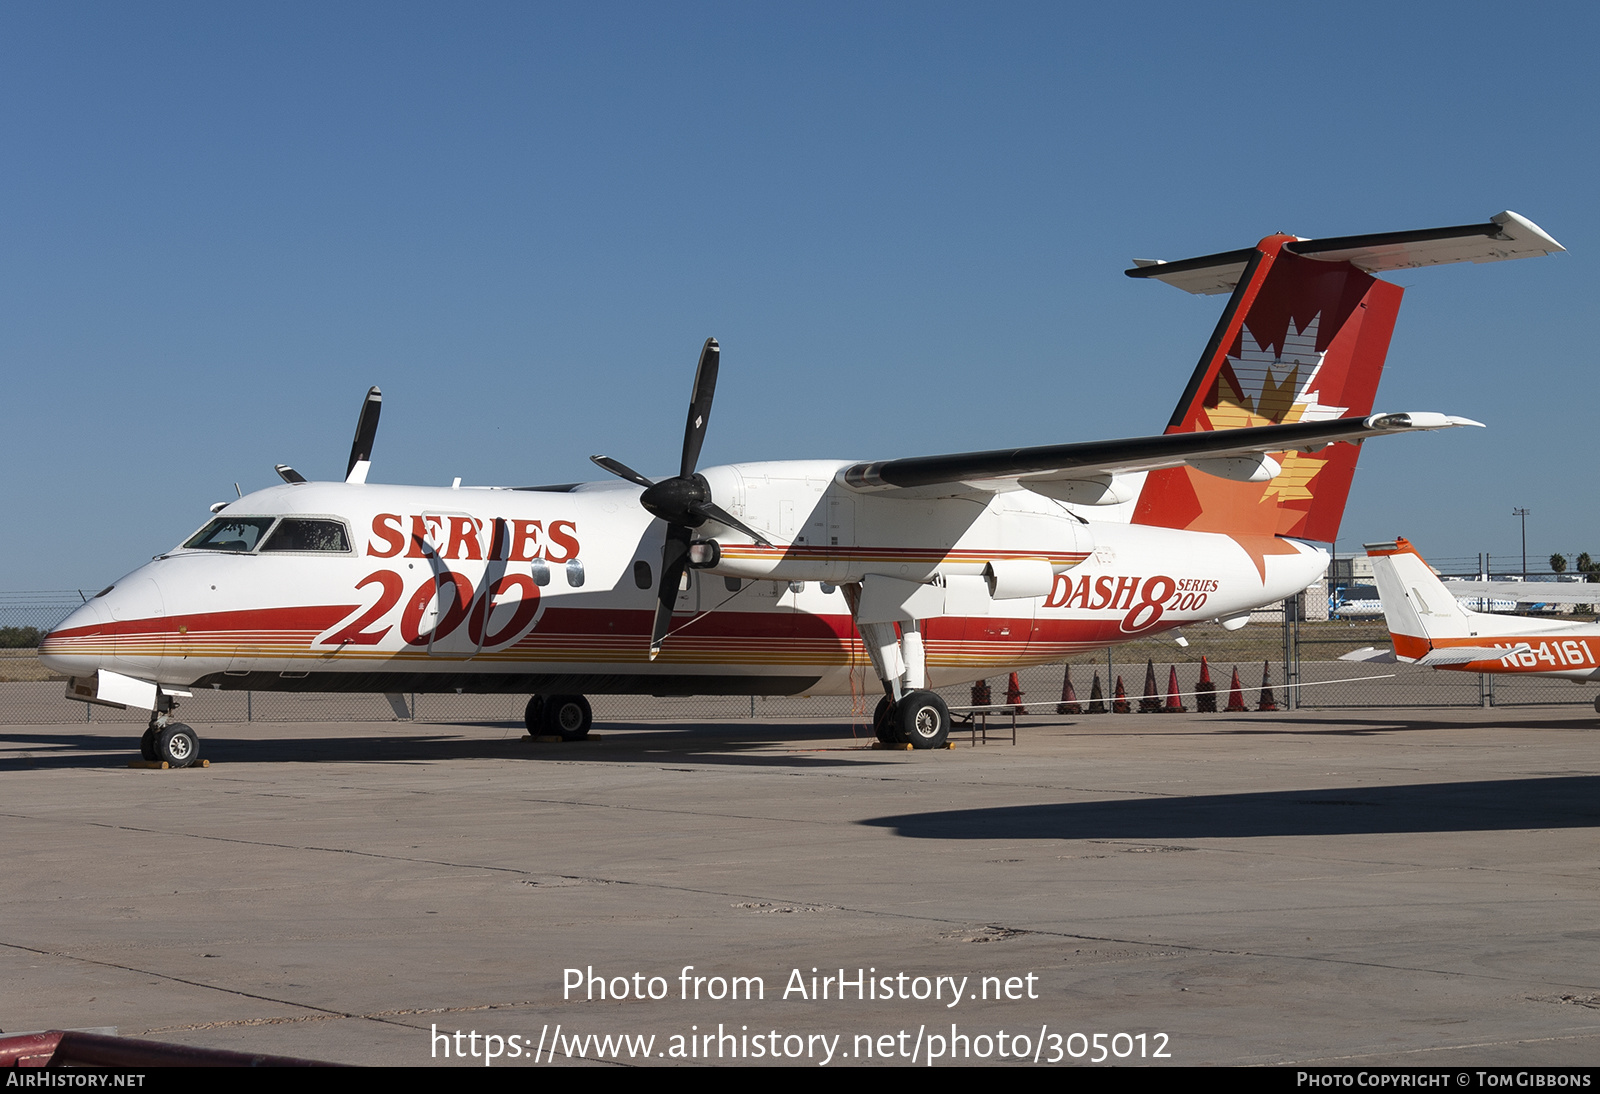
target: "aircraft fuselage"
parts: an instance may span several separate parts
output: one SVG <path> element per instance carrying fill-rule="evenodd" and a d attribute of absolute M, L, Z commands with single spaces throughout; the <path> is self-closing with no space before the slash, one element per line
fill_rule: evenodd
<path fill-rule="evenodd" d="M 726 547 L 714 568 L 688 571 L 660 657 L 648 656 L 665 526 L 638 506 L 639 487 L 611 480 L 558 490 L 458 489 L 304 482 L 262 489 L 228 505 L 218 519 L 257 520 L 257 542 L 249 549 L 177 548 L 134 571 L 63 621 L 40 648 L 46 665 L 75 677 L 102 669 L 168 686 L 303 690 L 747 694 L 852 694 L 877 690 L 846 594 L 913 598 L 925 645 L 929 686 L 953 684 L 1032 664 L 1059 662 L 1086 651 L 1282 600 L 1317 578 L 1327 562 L 1323 551 L 1307 544 L 1082 520 L 1062 504 L 1029 492 L 918 499 L 860 493 L 835 481 L 847 461 L 792 461 L 708 467 L 704 473 L 730 512 L 773 541 L 769 550 L 709 522 L 696 533 Z M 344 528 L 344 549 L 262 550 L 285 518 Z"/>

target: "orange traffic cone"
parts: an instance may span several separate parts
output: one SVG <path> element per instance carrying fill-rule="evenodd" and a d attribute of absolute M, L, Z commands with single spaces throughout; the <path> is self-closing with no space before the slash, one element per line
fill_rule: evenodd
<path fill-rule="evenodd" d="M 1127 698 L 1122 678 L 1119 673 L 1116 679 L 1115 688 L 1111 710 L 1115 713 L 1129 713 L 1131 709 Z"/>
<path fill-rule="evenodd" d="M 973 707 L 985 707 L 990 705 L 992 701 L 991 692 L 986 680 L 980 680 L 973 683 L 970 690 L 970 702 Z"/>
<path fill-rule="evenodd" d="M 1244 702 L 1242 691 L 1242 685 L 1240 680 L 1237 665 L 1233 671 L 1225 713 L 1244 712 L 1248 710 Z"/>
<path fill-rule="evenodd" d="M 1139 704 L 1139 713 L 1156 713 L 1161 711 L 1161 703 L 1157 690 L 1157 686 L 1153 666 L 1153 660 L 1147 659 L 1147 670 L 1144 688 L 1144 693 Z"/>
<path fill-rule="evenodd" d="M 1070 664 L 1064 666 L 1064 673 L 1061 702 L 1057 704 L 1056 709 L 1057 714 L 1078 714 L 1082 712 L 1081 704 L 1077 701 L 1070 677 Z"/>
<path fill-rule="evenodd" d="M 1015 713 L 1020 715 L 1028 713 L 1021 703 L 1023 694 L 1017 672 L 1011 672 L 1009 678 L 1006 699 L 1006 705 L 1014 708 Z"/>
<path fill-rule="evenodd" d="M 1202 655 L 1201 675 L 1196 686 L 1196 711 L 1201 712 L 1216 712 L 1216 687 L 1209 674 L 1207 659 Z"/>
<path fill-rule="evenodd" d="M 1097 671 L 1093 677 L 1090 700 L 1086 712 L 1087 714 L 1106 713 L 1107 709 L 1105 705 L 1101 679 Z"/>
<path fill-rule="evenodd" d="M 1263 661 L 1263 679 L 1257 711 L 1277 711 L 1278 707 L 1270 685 L 1270 669 L 1267 661 Z"/>
<path fill-rule="evenodd" d="M 1180 713 L 1187 712 L 1187 707 L 1181 704 L 1175 666 L 1171 666 L 1169 670 L 1169 678 L 1168 691 L 1165 705 L 1163 709 L 1163 713 Z"/>

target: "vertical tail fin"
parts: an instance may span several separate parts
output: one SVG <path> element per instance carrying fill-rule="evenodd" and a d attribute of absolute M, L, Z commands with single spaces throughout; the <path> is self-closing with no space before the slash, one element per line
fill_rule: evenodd
<path fill-rule="evenodd" d="M 1375 579 L 1396 656 L 1419 660 L 1431 650 L 1434 639 L 1468 637 L 1474 635 L 1473 613 L 1467 612 L 1433 572 L 1412 545 L 1400 536 L 1394 542 L 1364 545 L 1372 562 Z"/>
<path fill-rule="evenodd" d="M 1463 261 L 1479 262 L 1553 253 L 1564 249 L 1534 225 L 1514 213 L 1501 213 L 1484 224 L 1362 236 L 1305 240 L 1286 235 L 1267 236 L 1253 248 L 1171 263 L 1141 262 L 1127 275 L 1160 279 L 1191 292 L 1213 294 L 1231 290 L 1232 295 L 1167 428 L 1168 434 L 1369 415 L 1404 290 L 1371 275 L 1376 271 Z M 1289 451 L 1278 457 L 1282 472 L 1267 482 L 1234 482 L 1186 466 L 1149 473 L 1131 519 L 1136 523 L 1253 536 L 1288 535 L 1325 542 L 1335 541 L 1355 470 L 1358 447 L 1338 443 L 1315 452 Z"/>
<path fill-rule="evenodd" d="M 1168 434 L 1370 415 L 1403 290 L 1372 277 L 1345 261 L 1329 262 L 1294 254 L 1284 248 L 1294 237 L 1271 236 L 1252 251 L 1230 301 L 1167 428 Z M 1358 448 L 1340 443 L 1313 453 L 1290 452 L 1278 457 L 1283 472 L 1266 483 L 1227 481 L 1185 466 L 1149 474 L 1134 513 L 1133 522 L 1196 530 L 1267 536 L 1290 535 L 1321 541 L 1335 540 L 1355 469 Z"/>

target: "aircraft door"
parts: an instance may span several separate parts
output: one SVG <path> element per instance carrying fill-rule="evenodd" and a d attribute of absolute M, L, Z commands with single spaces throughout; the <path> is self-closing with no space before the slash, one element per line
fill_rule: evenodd
<path fill-rule="evenodd" d="M 702 601 L 706 594 L 705 589 L 707 575 L 692 569 L 685 569 L 679 584 L 679 591 L 673 607 L 674 618 L 681 616 L 686 618 L 705 610 Z"/>
<path fill-rule="evenodd" d="M 431 658 L 462 660 L 473 657 L 482 646 L 483 627 L 469 625 L 477 594 L 492 567 L 504 568 L 504 563 L 486 561 L 495 529 L 466 513 L 435 511 L 422 514 L 423 535 L 413 534 L 413 550 L 419 549 L 428 568 L 427 578 L 408 585 L 400 626 L 401 634 L 409 649 L 424 648 Z"/>
<path fill-rule="evenodd" d="M 855 525 L 856 505 L 854 497 L 831 496 L 826 499 L 827 513 L 827 543 L 830 548 L 830 555 L 835 558 L 848 553 L 855 541 Z"/>

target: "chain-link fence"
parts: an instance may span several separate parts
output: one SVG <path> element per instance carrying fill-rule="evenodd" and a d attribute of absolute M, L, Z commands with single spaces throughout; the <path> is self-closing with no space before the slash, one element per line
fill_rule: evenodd
<path fill-rule="evenodd" d="M 1105 710 L 1113 711 L 1119 679 L 1129 710 L 1174 707 L 1198 710 L 1202 663 L 1215 689 L 1215 710 L 1226 710 L 1235 673 L 1239 682 L 1238 701 L 1254 712 L 1267 700 L 1271 709 L 1382 708 L 1593 703 L 1593 688 L 1565 681 L 1507 675 L 1491 676 L 1337 659 L 1360 647 L 1388 648 L 1388 635 L 1381 619 L 1310 621 L 1304 596 L 1234 632 L 1209 623 L 1126 644 L 1061 665 L 1037 666 L 1017 672 L 1021 707 L 1032 714 L 1053 714 L 1073 701 L 1087 714 L 1098 682 Z M 193 723 L 417 720 L 421 722 L 521 723 L 526 695 L 406 694 L 398 708 L 380 694 L 201 691 L 183 703 L 182 718 Z M 0 650 L 0 725 L 31 725 L 79 721 L 144 723 L 148 713 L 90 706 L 66 698 L 64 681 L 41 666 L 32 645 L 82 601 L 76 590 L 68 593 L 0 594 L 0 640 L 13 644 Z M 597 722 L 738 720 L 759 718 L 855 720 L 865 724 L 879 695 L 869 672 L 857 697 L 713 697 L 590 696 Z M 953 708 L 983 701 L 970 683 L 939 688 L 936 670 L 931 681 Z M 1009 674 L 985 681 L 992 704 L 1011 702 Z"/>

